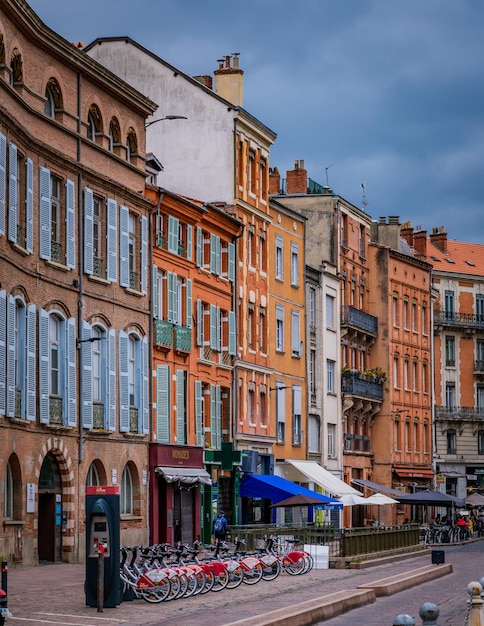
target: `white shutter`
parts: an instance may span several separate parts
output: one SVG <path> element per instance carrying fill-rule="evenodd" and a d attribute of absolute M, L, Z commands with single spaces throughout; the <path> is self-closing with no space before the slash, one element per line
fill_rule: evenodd
<path fill-rule="evenodd" d="M 121 205 L 119 208 L 120 224 L 120 285 L 124 287 L 129 287 L 130 285 L 129 250 L 129 209 L 125 206 Z"/>
<path fill-rule="evenodd" d="M 150 370 L 149 357 L 148 340 L 145 336 L 141 343 L 141 358 L 142 378 L 141 399 L 142 421 L 142 430 L 143 434 L 148 434 L 149 430 L 149 406 L 150 402 L 148 380 L 148 374 Z"/>
<path fill-rule="evenodd" d="M 35 421 L 36 417 L 36 400 L 37 396 L 36 379 L 36 365 L 37 361 L 36 346 L 36 306 L 32 304 L 27 307 L 27 360 L 26 377 L 27 405 L 26 416 L 28 421 Z"/>
<path fill-rule="evenodd" d="M 67 398 L 67 424 L 72 427 L 75 427 L 77 422 L 76 415 L 76 398 L 77 394 L 76 371 L 76 322 L 74 318 L 70 318 L 67 322 L 66 342 L 67 370 L 67 386 L 66 393 L 64 397 Z"/>
<path fill-rule="evenodd" d="M 194 381 L 195 393 L 195 420 L 196 442 L 196 446 L 204 446 L 203 414 L 203 396 L 202 381 Z"/>
<path fill-rule="evenodd" d="M 18 205 L 18 192 L 17 188 L 18 172 L 17 149 L 16 145 L 10 142 L 9 149 L 9 200 L 8 223 L 8 239 L 13 242 L 17 242 Z"/>
<path fill-rule="evenodd" d="M 92 373 L 92 360 L 93 344 L 89 340 L 92 336 L 92 329 L 90 324 L 83 320 L 82 323 L 82 342 L 80 347 L 82 378 L 82 424 L 83 428 L 89 429 L 93 428 L 93 396 Z"/>
<path fill-rule="evenodd" d="M 147 291 L 147 283 L 148 275 L 147 277 L 148 267 L 147 263 L 148 251 L 148 221 L 146 216 L 142 216 L 141 219 L 141 292 L 146 295 Z"/>
<path fill-rule="evenodd" d="M 107 279 L 111 282 L 117 282 L 117 260 L 118 256 L 117 245 L 117 202 L 113 199 L 109 198 L 107 202 L 107 214 L 108 218 L 107 243 L 108 256 L 107 263 Z"/>
<path fill-rule="evenodd" d="M 122 432 L 129 432 L 130 423 L 129 414 L 129 383 L 128 360 L 128 335 L 123 331 L 119 331 L 118 346 L 119 344 L 119 400 L 120 430 Z"/>
<path fill-rule="evenodd" d="M 170 370 L 169 366 L 159 364 L 156 368 L 156 441 L 160 443 L 170 443 L 170 426 L 169 419 L 170 387 L 169 383 L 170 379 Z"/>
<path fill-rule="evenodd" d="M 46 310 L 39 309 L 39 386 L 40 408 L 40 422 L 48 424 L 50 420 L 49 381 L 49 316 Z"/>
<path fill-rule="evenodd" d="M 193 327 L 192 326 L 192 279 L 187 279 L 186 284 L 186 327 L 189 328 Z"/>
<path fill-rule="evenodd" d="M 6 198 L 6 191 L 7 187 L 6 182 L 6 136 L 0 132 L 0 235 L 5 235 Z"/>
<path fill-rule="evenodd" d="M 39 236 L 40 256 L 42 259 L 51 260 L 51 185 L 50 170 L 41 166 L 39 169 Z"/>
<path fill-rule="evenodd" d="M 75 183 L 71 180 L 67 180 L 66 183 L 66 266 L 74 270 L 76 261 L 75 248 Z"/>
<path fill-rule="evenodd" d="M 6 399 L 6 348 L 7 326 L 7 295 L 5 290 L 0 290 L 0 414 L 5 415 Z"/>
<path fill-rule="evenodd" d="M 176 421 L 177 445 L 184 445 L 188 442 L 186 441 L 185 418 L 185 371 L 180 369 L 176 371 Z"/>
<path fill-rule="evenodd" d="M 11 418 L 15 417 L 15 378 L 16 356 L 16 335 L 15 331 L 16 323 L 16 305 L 15 300 L 11 294 L 8 294 L 7 299 L 7 361 L 6 368 L 7 372 L 6 393 L 6 416 Z"/>
<path fill-rule="evenodd" d="M 34 218 L 33 211 L 34 210 L 33 203 L 33 187 L 34 183 L 33 178 L 33 160 L 27 157 L 26 164 L 26 222 L 25 226 L 26 230 L 26 249 L 28 253 L 32 254 L 33 250 L 33 222 Z"/>
<path fill-rule="evenodd" d="M 109 430 L 114 432 L 116 428 L 116 350 L 115 331 L 111 329 L 108 334 L 108 397 L 105 399 L 108 406 L 108 424 Z"/>
<path fill-rule="evenodd" d="M 94 208 L 93 191 L 89 188 L 85 186 L 84 193 L 84 272 L 89 275 L 92 275 L 94 271 L 94 221 Z"/>

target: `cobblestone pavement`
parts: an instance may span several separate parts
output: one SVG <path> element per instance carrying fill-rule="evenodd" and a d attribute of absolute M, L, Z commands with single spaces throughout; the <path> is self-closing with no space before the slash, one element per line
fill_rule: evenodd
<path fill-rule="evenodd" d="M 115 626 L 122 623 L 137 626 L 222 626 L 243 618 L 254 616 L 342 590 L 353 591 L 358 585 L 417 569 L 432 562 L 429 550 L 415 556 L 363 569 L 337 569 L 315 570 L 305 575 L 293 577 L 283 573 L 274 581 L 262 581 L 254 586 L 243 585 L 236 589 L 158 604 L 150 604 L 140 600 L 124 602 L 117 608 L 105 608 L 101 613 L 94 607 L 86 607 L 84 588 L 85 569 L 83 565 L 50 564 L 16 570 L 10 569 L 8 575 L 9 607 L 14 617 L 7 619 L 6 626 L 40 626 L 58 624 L 65 626 Z M 441 611 L 439 626 L 463 626 L 467 598 L 466 587 L 471 580 L 480 580 L 484 575 L 484 540 L 459 547 L 444 548 L 446 563 L 452 563 L 454 570 L 453 574 L 386 598 L 378 598 L 374 604 L 360 608 L 324 622 L 325 626 L 345 625 L 391 626 L 396 615 L 406 613 L 417 616 L 420 605 L 426 600 L 435 601 Z"/>

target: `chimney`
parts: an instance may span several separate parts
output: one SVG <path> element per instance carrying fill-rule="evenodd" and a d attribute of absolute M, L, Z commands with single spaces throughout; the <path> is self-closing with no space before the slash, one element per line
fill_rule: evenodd
<path fill-rule="evenodd" d="M 212 76 L 208 75 L 198 75 L 193 77 L 194 79 L 195 80 L 211 90 L 213 89 L 213 80 Z"/>
<path fill-rule="evenodd" d="M 413 247 L 414 246 L 413 237 L 413 233 L 414 231 L 411 222 L 407 221 L 402 224 L 400 229 L 400 233 L 401 237 L 405 239 L 409 245 Z"/>
<path fill-rule="evenodd" d="M 443 225 L 439 228 L 437 227 L 433 228 L 430 237 L 431 242 L 443 252 L 447 254 L 447 234 Z"/>
<path fill-rule="evenodd" d="M 269 168 L 269 195 L 274 195 L 280 193 L 280 179 L 281 179 L 279 171 L 277 167 Z"/>
<path fill-rule="evenodd" d="M 304 160 L 296 161 L 295 162 L 294 170 L 286 172 L 286 194 L 307 194 L 308 189 L 307 186 L 307 171 L 304 167 Z"/>
<path fill-rule="evenodd" d="M 420 230 L 415 232 L 414 231 L 413 240 L 413 245 L 416 251 L 422 256 L 427 257 L 427 230 Z"/>
<path fill-rule="evenodd" d="M 219 67 L 214 71 L 215 81 L 215 91 L 218 95 L 227 100 L 236 106 L 242 106 L 243 86 L 243 71 L 239 67 L 239 53 L 234 53 L 231 55 L 226 55 L 224 59 L 218 59 Z M 233 65 L 230 64 L 233 59 Z"/>

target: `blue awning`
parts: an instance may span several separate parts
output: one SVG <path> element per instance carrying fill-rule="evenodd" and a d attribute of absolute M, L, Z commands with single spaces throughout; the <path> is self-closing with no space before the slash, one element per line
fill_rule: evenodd
<path fill-rule="evenodd" d="M 270 475 L 246 474 L 243 478 L 240 485 L 239 492 L 241 497 L 262 498 L 270 499 L 274 504 L 291 496 L 301 494 L 313 497 L 321 501 L 322 508 L 332 510 L 342 509 L 343 505 L 340 501 L 323 495 L 278 476 Z"/>

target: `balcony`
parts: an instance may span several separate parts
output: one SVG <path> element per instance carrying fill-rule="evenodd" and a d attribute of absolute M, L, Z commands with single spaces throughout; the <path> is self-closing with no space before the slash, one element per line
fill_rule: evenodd
<path fill-rule="evenodd" d="M 484 407 L 462 407 L 434 406 L 434 413 L 435 419 L 458 420 L 484 420 Z"/>
<path fill-rule="evenodd" d="M 191 328 L 175 325 L 174 328 L 174 346 L 176 350 L 186 352 L 190 352 L 192 344 L 192 332 Z"/>
<path fill-rule="evenodd" d="M 172 323 L 157 319 L 155 319 L 153 333 L 154 331 L 154 341 L 155 345 L 162 347 L 171 348 L 173 347 L 173 325 Z"/>
<path fill-rule="evenodd" d="M 440 327 L 444 327 L 456 329 L 480 329 L 484 330 L 484 316 L 467 313 L 448 312 L 444 310 L 434 312 L 434 326 L 437 330 Z"/>
<path fill-rule="evenodd" d="M 348 305 L 343 307 L 341 321 L 342 325 L 349 327 L 359 332 L 375 337 L 378 335 L 378 318 L 365 312 Z"/>
<path fill-rule="evenodd" d="M 355 373 L 346 373 L 342 375 L 341 384 L 342 393 L 356 395 L 379 400 L 383 400 L 383 380 L 377 381 L 363 374 Z"/>
<path fill-rule="evenodd" d="M 474 375 L 479 376 L 484 376 L 484 360 L 476 360 L 474 363 Z"/>

